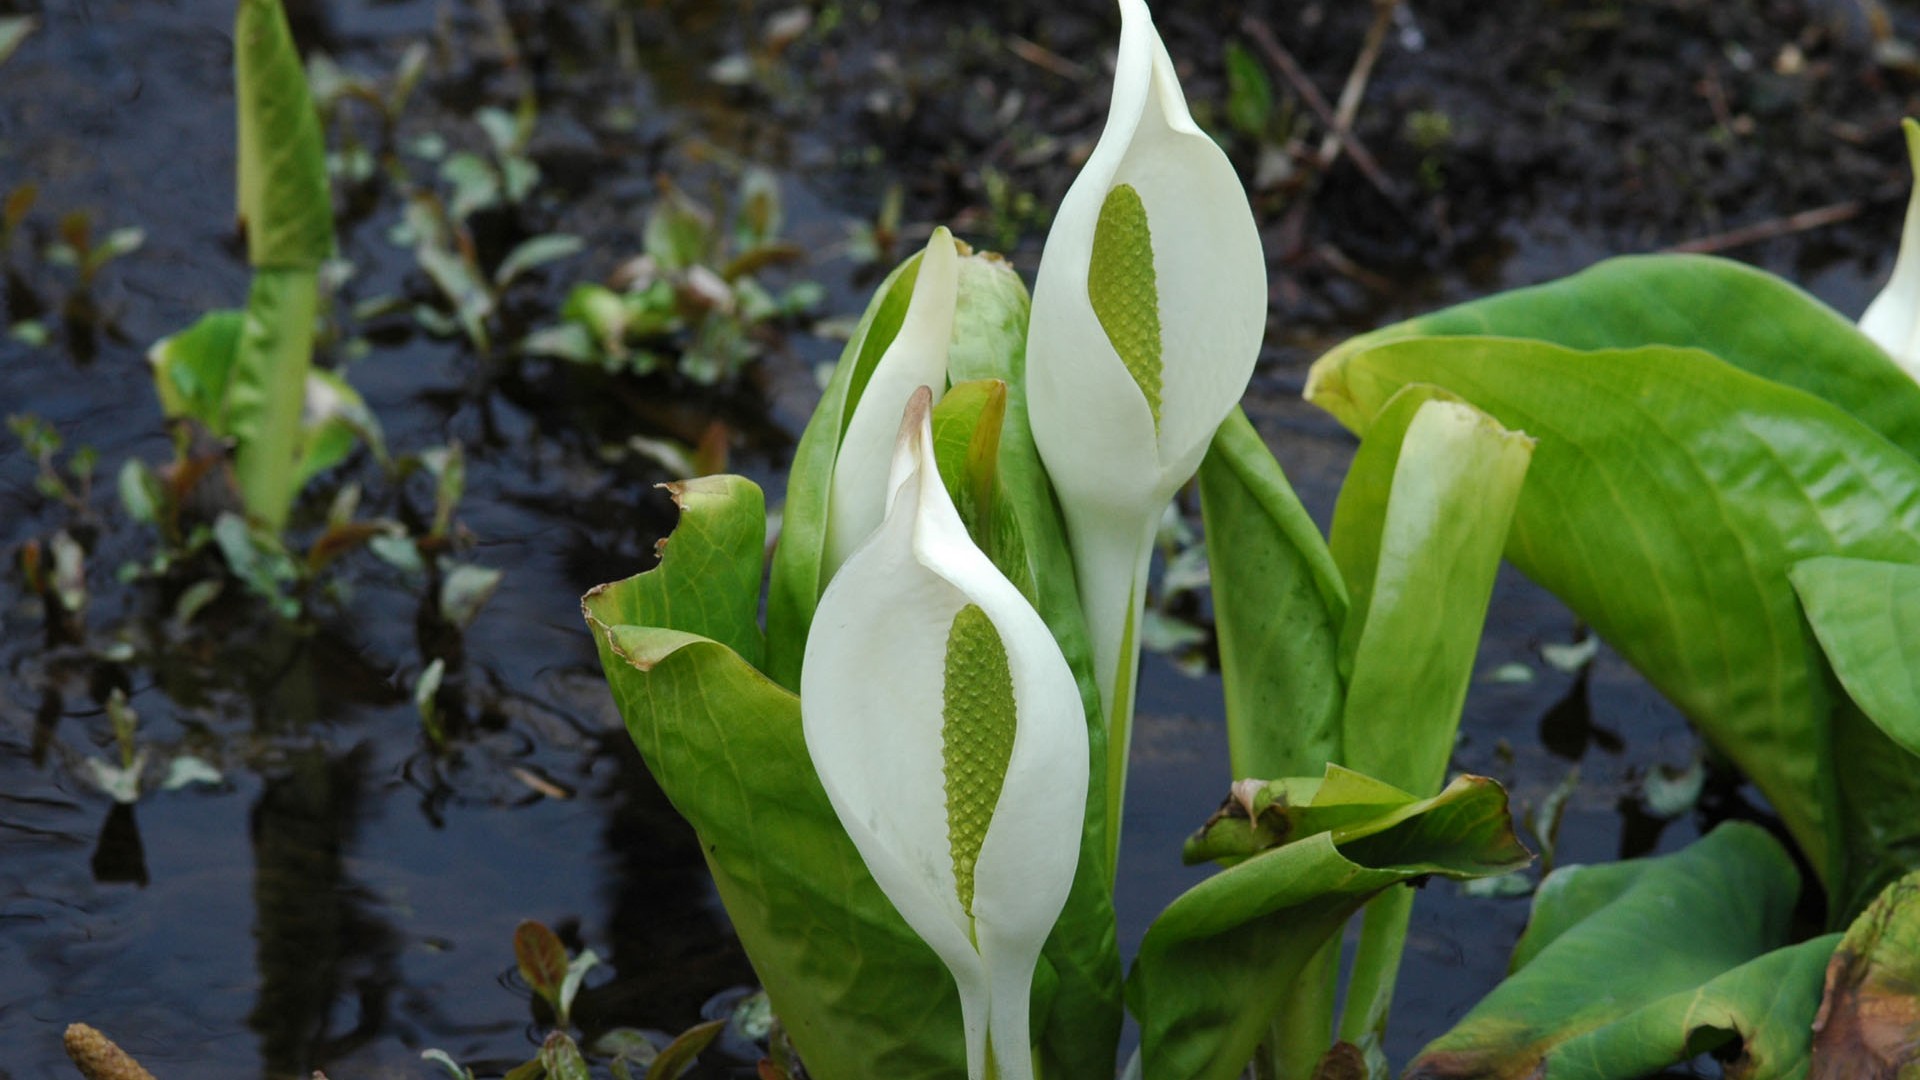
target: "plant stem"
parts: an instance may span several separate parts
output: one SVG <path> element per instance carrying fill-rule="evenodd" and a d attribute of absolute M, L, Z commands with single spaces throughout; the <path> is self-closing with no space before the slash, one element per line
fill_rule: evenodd
<path fill-rule="evenodd" d="M 1366 908 L 1339 1032 L 1340 1038 L 1361 1048 L 1371 1056 L 1379 1052 L 1395 988 L 1397 975 L 1408 932 L 1415 892 L 1408 885 L 1395 885 L 1371 901 Z"/>

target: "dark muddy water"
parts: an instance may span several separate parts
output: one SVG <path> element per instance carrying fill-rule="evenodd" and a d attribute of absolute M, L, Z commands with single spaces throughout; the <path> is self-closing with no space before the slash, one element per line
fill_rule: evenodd
<path fill-rule="evenodd" d="M 153 340 L 244 296 L 247 271 L 233 235 L 229 5 L 223 0 L 0 0 L 0 13 L 37 13 L 43 26 L 0 71 L 0 190 L 34 182 L 41 198 L 10 253 L 0 411 L 37 413 L 102 460 L 89 510 L 78 516 L 34 491 L 35 466 L 13 441 L 0 446 L 0 547 L 10 552 L 68 526 L 89 546 L 84 633 L 62 640 L 15 571 L 0 579 L 0 1079 L 69 1076 L 58 1037 L 70 1020 L 103 1027 L 162 1077 L 429 1076 L 418 1051 L 438 1046 L 486 1075 L 529 1057 L 544 1029 L 511 967 L 512 926 L 537 917 L 604 956 L 575 1014 L 589 1034 L 619 1025 L 678 1031 L 714 996 L 752 983 L 691 840 L 628 746 L 577 613 L 580 592 L 645 567 L 672 519 L 656 465 L 601 452 L 632 434 L 693 440 L 714 419 L 729 425 L 733 467 L 776 489 L 833 340 L 791 332 L 731 389 L 629 379 L 475 351 L 391 317 L 340 322 L 366 349 L 333 344 L 399 453 L 460 441 L 470 457 L 465 559 L 506 571 L 499 591 L 457 645 L 420 615 L 418 590 L 371 558 L 350 559 L 338 578 L 351 594 L 294 628 L 231 596 L 182 628 L 163 589 L 117 583 L 115 569 L 152 551 L 152 536 L 117 512 L 111 477 L 129 455 L 160 462 L 169 448 L 141 354 Z M 1276 275 L 1272 348 L 1248 404 L 1313 511 L 1326 521 L 1353 443 L 1297 395 L 1312 356 L 1346 334 L 1471 294 L 1562 275 L 1612 251 L 1653 249 L 1816 206 L 1858 199 L 1846 224 L 1731 251 L 1796 278 L 1847 314 L 1859 312 L 1889 265 L 1906 183 L 1894 127 L 1915 86 L 1869 60 L 1870 40 L 1842 6 L 1671 3 L 1525 16 L 1533 4 L 1428 4 L 1389 38 L 1357 128 L 1400 184 L 1398 209 L 1346 166 L 1257 195 Z M 943 220 L 983 245 L 1004 238 L 1030 275 L 1045 221 L 993 196 L 980 165 L 1051 206 L 1100 123 L 1112 20 L 1104 5 L 928 5 L 824 4 L 785 53 L 765 44 L 775 7 L 756 5 L 313 0 L 290 4 L 301 43 L 367 75 L 387 72 L 410 42 L 429 42 L 433 60 L 399 130 L 479 146 L 473 108 L 511 103 L 529 79 L 542 105 L 532 152 L 546 179 L 525 210 L 477 229 L 484 245 L 552 229 L 582 235 L 588 248 L 509 295 L 509 327 L 547 323 L 570 282 L 600 276 L 634 252 L 659 173 L 708 198 L 753 160 L 776 170 L 801 261 L 773 279 L 821 281 L 824 316 L 857 313 L 871 280 L 850 256 L 846 236 L 899 184 L 909 234 Z M 1540 647 L 1575 640 L 1576 621 L 1551 598 L 1510 571 L 1499 581 L 1456 767 L 1500 777 L 1527 816 L 1578 767 L 1556 848 L 1562 864 L 1677 848 L 1719 816 L 1751 813 L 1732 784 L 1712 779 L 1699 807 L 1663 824 L 1639 808 L 1640 781 L 1655 765 L 1686 767 L 1700 752 L 1681 719 L 1606 650 L 1580 678 L 1542 661 Z M 1216 805 L 1227 781 L 1217 677 L 1192 678 L 1147 657 L 1119 897 L 1126 942 L 1201 871 L 1178 867 L 1178 841 Z M 1417 906 L 1390 1051 L 1402 1061 L 1498 981 L 1527 905 L 1436 885 Z M 1219 113 L 1221 45 L 1246 13 L 1268 21 L 1332 97 L 1359 46 L 1365 19 L 1336 5 L 1163 5 L 1163 25 L 1199 108 Z M 386 239 L 401 208 L 378 180 L 345 202 L 341 311 L 385 293 L 432 298 L 410 252 Z M 84 759 L 113 754 L 105 701 L 123 690 L 156 760 L 191 753 L 213 763 L 222 779 L 116 805 L 87 780 Z M 61 212 L 85 208 L 105 228 L 143 226 L 145 246 L 100 275 L 92 326 L 60 319 L 72 275 L 36 257 Z M 410 688 L 431 657 L 447 658 L 448 751 L 424 740 Z M 1444 150 L 1408 137 L 1404 117 L 1424 110 L 1451 118 Z M 384 514 L 399 509 L 370 463 L 349 467 Z M 517 35 L 518 57 L 501 52 L 496 13 Z M 28 320 L 50 328 L 42 345 L 17 331 Z M 616 14 L 632 22 L 629 71 Z"/>

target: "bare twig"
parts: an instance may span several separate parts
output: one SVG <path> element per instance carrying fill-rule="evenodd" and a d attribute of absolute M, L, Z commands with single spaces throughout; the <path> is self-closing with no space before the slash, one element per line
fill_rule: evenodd
<path fill-rule="evenodd" d="M 1397 205 L 1399 200 L 1396 192 L 1374 158 L 1349 128 L 1341 123 L 1337 114 L 1308 77 L 1295 58 L 1279 41 L 1265 23 L 1250 14 L 1242 20 L 1242 28 L 1294 88 L 1309 108 L 1329 130 L 1329 137 L 1337 139 L 1369 182 L 1384 196 Z"/>
<path fill-rule="evenodd" d="M 1005 40 L 1009 51 L 1022 60 L 1051 73 L 1076 82 L 1087 82 L 1093 77 L 1088 69 L 1035 42 L 1018 35 L 1009 34 Z"/>
<path fill-rule="evenodd" d="M 1343 141 L 1336 133 L 1350 133 L 1373 68 L 1383 46 L 1397 0 L 1374 0 L 1375 18 L 1369 28 L 1361 50 L 1342 90 L 1335 113 L 1335 128 L 1323 138 L 1319 151 L 1319 157 L 1323 167 L 1331 165 L 1337 158 Z"/>
<path fill-rule="evenodd" d="M 1713 253 L 1828 226 L 1851 219 L 1861 212 L 1863 204 L 1859 199 L 1808 210 L 1684 242 L 1665 249 L 1672 253 Z"/>

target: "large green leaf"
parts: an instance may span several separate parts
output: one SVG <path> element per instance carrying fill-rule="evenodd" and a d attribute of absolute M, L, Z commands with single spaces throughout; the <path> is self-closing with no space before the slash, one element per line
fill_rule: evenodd
<path fill-rule="evenodd" d="M 304 408 L 318 309 L 318 283 L 315 269 L 256 269 L 231 371 L 226 404 L 227 432 L 236 440 L 235 475 L 248 513 L 276 531 L 283 528 L 298 487 Z"/>
<path fill-rule="evenodd" d="M 1239 1075 L 1275 1017 L 1299 990 L 1298 977 L 1361 905 L 1382 890 L 1418 876 L 1472 877 L 1511 871 L 1530 858 L 1512 834 L 1504 792 L 1485 778 L 1461 777 L 1436 798 L 1419 800 L 1400 792 L 1389 802 L 1379 802 L 1385 786 L 1336 768 L 1329 771 L 1312 800 L 1324 808 L 1355 801 L 1378 807 L 1378 814 L 1259 853 L 1211 877 L 1175 900 L 1149 928 L 1128 981 L 1128 1004 L 1140 1022 L 1143 1075 L 1148 1080 L 1228 1080 Z"/>
<path fill-rule="evenodd" d="M 1374 331 L 1345 343 L 1336 354 L 1364 350 L 1389 340 L 1428 335 L 1498 336 L 1537 339 L 1584 351 L 1662 345 L 1703 349 L 1751 373 L 1802 390 L 1837 405 L 1912 454 L 1920 457 L 1920 387 L 1847 318 L 1791 283 L 1742 263 L 1699 255 L 1648 255 L 1613 258 L 1569 277 L 1476 300 Z"/>
<path fill-rule="evenodd" d="M 1039 1025 L 1043 1076 L 1107 1080 L 1114 1072 L 1114 1055 L 1122 1022 L 1121 970 L 1112 900 L 1113 869 L 1105 826 L 1107 731 L 1093 674 L 1091 644 L 1078 595 L 1064 524 L 1031 431 L 1025 387 L 1025 339 L 1030 303 L 1026 288 L 1011 266 L 994 254 L 964 254 L 959 263 L 958 301 L 947 369 L 954 384 L 995 380 L 1006 387 L 1005 409 L 998 441 L 996 470 L 998 548 L 1019 552 L 1026 562 L 1025 573 L 1010 569 L 1008 577 L 1032 590 L 1029 595 L 1075 674 L 1088 726 L 1090 776 L 1079 863 L 1069 901 L 1043 952 L 1059 975 L 1059 992 L 1045 1024 Z"/>
<path fill-rule="evenodd" d="M 1677 854 L 1650 859 L 1634 874 L 1606 870 L 1602 889 L 1545 888 L 1536 899 L 1534 921 L 1554 924 L 1559 930 L 1447 1033 L 1427 1046 L 1407 1070 L 1409 1080 L 1456 1078 L 1513 1078 L 1563 1075 L 1631 1078 L 1691 1055 L 1685 1050 L 1730 1011 L 1756 1019 L 1805 1005 L 1799 1024 L 1804 1034 L 1818 996 L 1818 967 L 1824 960 L 1813 960 L 1813 997 L 1780 981 L 1808 971 L 1806 955 L 1722 978 L 1785 943 L 1800 883 L 1792 861 L 1777 841 L 1756 826 L 1730 822 Z M 1774 1032 L 1765 1045 L 1748 1048 L 1774 1057 L 1786 1052 Z M 1581 910 L 1556 913 L 1555 905 L 1575 900 Z M 1689 1018 L 1689 1003 L 1701 1008 L 1702 1025 Z M 1591 873 L 1587 868 L 1568 867 L 1553 876 Z M 1627 1063 L 1623 1072 L 1608 1065 L 1609 1058 Z"/>
<path fill-rule="evenodd" d="M 1893 739 L 1910 752 L 1920 755 L 1920 565 L 1880 562 L 1824 556 L 1799 563 L 1789 571 L 1808 620 L 1843 687 L 1864 712 Z"/>
<path fill-rule="evenodd" d="M 1835 950 L 1826 971 L 1825 997 L 1815 1022 L 1811 1080 L 1853 1080 L 1864 1077 L 1909 1079 L 1920 1071 L 1920 871 L 1908 875 L 1886 888 L 1849 928 Z"/>
<path fill-rule="evenodd" d="M 315 270 L 333 251 L 333 225 L 322 128 L 280 0 L 240 0 L 235 25 L 235 51 L 238 128 L 238 212 L 247 229 L 250 263 L 257 268 Z"/>
<path fill-rule="evenodd" d="M 798 443 L 789 473 L 778 541 L 772 562 L 767 607 L 768 652 L 765 670 L 780 684 L 797 691 L 806 635 L 818 600 L 826 584 L 822 577 L 832 473 L 839 445 L 872 369 L 897 334 L 909 306 L 922 254 L 916 253 L 892 271 L 879 287 L 842 353 L 831 378 Z"/>
<path fill-rule="evenodd" d="M 1338 351 L 1314 365 L 1307 393 L 1351 428 L 1364 432 L 1390 397 L 1407 383 L 1437 383 L 1539 441 L 1506 553 L 1515 564 L 1559 595 L 1684 711 L 1761 789 L 1826 881 L 1874 875 L 1874 867 L 1839 866 L 1840 821 L 1830 744 L 1833 695 L 1786 575 L 1793 563 L 1825 553 L 1905 562 L 1920 559 L 1920 464 L 1830 403 L 1740 370 L 1698 350 L 1662 347 L 1586 352 L 1516 338 L 1415 338 Z M 1862 798 L 1897 806 L 1905 793 L 1859 789 Z"/>
<path fill-rule="evenodd" d="M 958 999 L 948 970 L 897 915 L 839 825 L 805 748 L 798 699 L 765 677 L 724 640 L 752 651 L 758 642 L 752 619 L 760 574 L 764 515 L 758 488 L 740 478 L 708 478 L 682 490 L 683 518 L 655 570 L 589 592 L 582 605 L 627 728 L 662 790 L 695 830 L 732 923 L 811 1075 L 830 1080 L 890 1077 L 950 1080 L 965 1073 Z"/>
<path fill-rule="evenodd" d="M 1337 664 L 1339 636 L 1348 608 L 1347 591 L 1325 543 L 1274 457 L 1241 409 L 1236 408 L 1219 428 L 1198 473 L 1209 565 L 1214 582 L 1213 608 L 1224 687 L 1232 776 L 1238 778 L 1312 775 L 1339 758 L 1340 718 L 1345 692 Z"/>

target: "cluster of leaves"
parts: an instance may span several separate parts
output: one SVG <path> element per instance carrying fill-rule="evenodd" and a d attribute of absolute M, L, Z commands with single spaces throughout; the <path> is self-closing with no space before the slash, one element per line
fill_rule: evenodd
<path fill-rule="evenodd" d="M 588 974 L 601 960 L 590 948 L 570 958 L 562 941 L 550 928 L 534 920 L 523 920 L 515 929 L 513 948 L 520 977 L 549 1014 L 552 1026 L 534 1057 L 506 1072 L 504 1080 L 588 1080 L 591 1062 L 602 1064 L 615 1080 L 680 1080 L 733 1022 L 745 1029 L 753 1025 L 741 1021 L 752 1009 L 737 1010 L 735 1019 L 723 1018 L 697 1024 L 661 1045 L 641 1030 L 617 1027 L 598 1035 L 584 1050 L 574 1036 L 572 1009 Z M 770 1041 L 772 1057 L 761 1062 L 760 1075 L 768 1080 L 785 1080 L 789 1075 L 781 1040 L 777 1032 L 765 1028 L 742 1033 Z M 453 1080 L 474 1080 L 474 1073 L 441 1049 L 424 1050 L 422 1058 L 440 1065 Z"/>
<path fill-rule="evenodd" d="M 1758 787 L 1820 879 L 1831 929 L 1915 917 L 1899 881 L 1920 863 L 1920 697 L 1912 693 L 1911 585 L 1920 571 L 1920 386 L 1847 320 L 1788 283 L 1740 264 L 1695 256 L 1614 259 L 1572 278 L 1463 305 L 1350 340 L 1315 365 L 1307 394 L 1356 431 L 1372 433 L 1406 386 L 1440 386 L 1541 439 L 1531 478 L 1519 501 L 1507 557 L 1563 599 L 1685 712 L 1704 736 Z M 1777 881 L 1767 889 L 1731 880 L 1693 896 L 1663 891 L 1660 923 L 1694 944 L 1672 954 L 1693 966 L 1656 978 L 1638 965 L 1651 950 L 1607 945 L 1623 968 L 1605 1029 L 1588 1003 L 1523 989 L 1570 973 L 1589 986 L 1599 962 L 1558 948 L 1516 958 L 1516 990 L 1499 991 L 1420 1059 L 1419 1076 L 1481 1075 L 1479 1059 L 1498 1058 L 1501 1072 L 1544 1058 L 1546 1076 L 1628 1077 L 1740 1036 L 1754 1076 L 1869 1074 L 1860 1041 L 1813 1039 L 1816 1008 L 1830 1031 L 1856 1026 L 1858 997 L 1826 975 L 1833 939 L 1791 942 L 1785 914 L 1799 888 L 1782 852 L 1765 837 L 1723 841 L 1716 832 L 1696 858 Z M 1735 1017 L 1702 1033 L 1631 1011 L 1683 990 Z M 1575 881 L 1663 880 L 1652 868 L 1626 863 L 1543 886 L 1534 922 L 1551 926 Z M 1774 895 L 1765 930 L 1743 931 L 1733 898 Z M 1911 990 L 1896 1008 L 1883 996 L 1876 1006 L 1912 1018 Z M 1643 935 L 1653 920 L 1638 917 L 1618 924 Z M 1920 1026 L 1904 1018 L 1890 1027 L 1910 1038 Z M 1897 912 L 1873 916 L 1875 897 Z"/>
<path fill-rule="evenodd" d="M 713 212 L 665 180 L 645 226 L 644 253 L 620 266 L 606 284 L 580 284 L 571 291 L 561 312 L 562 323 L 532 333 L 522 344 L 525 352 L 639 375 L 672 369 L 698 383 L 711 384 L 729 379 L 768 348 L 768 331 L 814 312 L 825 294 L 820 284 L 809 280 L 796 281 L 776 296 L 756 276 L 767 268 L 797 260 L 801 250 L 780 239 L 784 219 L 777 179 L 762 169 L 746 170 L 734 202 L 732 230 L 723 229 Z"/>

